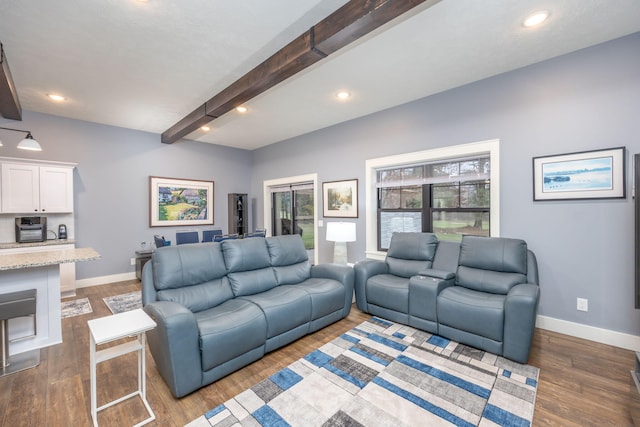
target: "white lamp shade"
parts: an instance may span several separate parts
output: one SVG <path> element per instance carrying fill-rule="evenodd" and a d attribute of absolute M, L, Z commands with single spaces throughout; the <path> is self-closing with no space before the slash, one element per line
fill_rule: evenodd
<path fill-rule="evenodd" d="M 17 148 L 25 150 L 34 151 L 42 151 L 42 147 L 40 145 L 36 140 L 32 138 L 30 134 L 26 136 L 26 138 L 21 141 L 20 142 L 17 146 Z"/>
<path fill-rule="evenodd" d="M 352 242 L 356 241 L 356 224 L 349 222 L 327 222 L 326 237 L 326 241 L 343 242 Z"/>

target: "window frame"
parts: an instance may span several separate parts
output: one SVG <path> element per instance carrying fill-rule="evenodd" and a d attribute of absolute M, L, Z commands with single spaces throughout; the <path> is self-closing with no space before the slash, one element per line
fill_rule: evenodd
<path fill-rule="evenodd" d="M 464 144 L 415 152 L 370 159 L 366 160 L 365 167 L 365 223 L 366 237 L 365 257 L 375 259 L 384 259 L 387 251 L 383 251 L 378 248 L 378 236 L 380 228 L 378 221 L 378 200 L 377 173 L 378 169 L 407 166 L 418 163 L 427 163 L 481 155 L 488 155 L 491 163 L 490 178 L 491 191 L 490 196 L 490 235 L 495 237 L 500 236 L 500 186 L 499 171 L 500 167 L 499 150 L 500 143 L 498 139 Z"/>

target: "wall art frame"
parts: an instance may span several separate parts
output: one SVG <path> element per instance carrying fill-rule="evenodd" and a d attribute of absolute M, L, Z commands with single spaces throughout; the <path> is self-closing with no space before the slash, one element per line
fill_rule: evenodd
<path fill-rule="evenodd" d="M 533 201 L 566 200 L 605 199 L 626 198 L 626 171 L 625 146 L 605 149 L 537 157 L 533 157 Z"/>
<path fill-rule="evenodd" d="M 323 182 L 322 186 L 323 190 L 323 217 L 349 218 L 358 218 L 358 179 L 351 179 L 349 180 Z"/>
<path fill-rule="evenodd" d="M 214 225 L 214 185 L 214 181 L 194 180 L 149 176 L 150 215 L 149 220 L 150 227 L 167 226 Z"/>

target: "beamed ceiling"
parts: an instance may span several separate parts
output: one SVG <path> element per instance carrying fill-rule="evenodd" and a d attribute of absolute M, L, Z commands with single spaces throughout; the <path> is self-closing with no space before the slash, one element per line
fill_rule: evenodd
<path fill-rule="evenodd" d="M 32 0 L 1 0 L 0 5 L 0 36 L 22 109 L 156 133 L 170 142 L 183 138 L 245 149 L 254 149 L 623 36 L 640 31 L 640 0 L 482 0 L 373 1 L 317 0 L 231 0 L 170 2 L 166 0 L 108 0 L 51 2 Z M 341 29 L 346 37 L 329 37 L 336 48 L 316 48 L 317 28 Z M 521 23 L 529 13 L 543 9 L 550 11 L 550 18 L 537 29 L 525 29 Z M 52 93 L 63 94 L 67 100 L 55 104 L 45 96 Z M 334 96 L 342 89 L 351 93 L 351 98 L 341 103 Z M 377 18 L 370 31 L 360 32 L 361 23 Z M 240 102 L 249 109 L 242 115 L 231 108 Z M 16 119 L 0 118 L 0 125 L 20 125 Z M 382 12 L 392 9 L 406 11 L 396 16 Z M 211 128 L 207 133 L 198 127 L 206 121 Z M 1 102 L 7 101 L 0 81 Z M 298 50 L 287 51 L 287 46 L 298 46 Z"/>

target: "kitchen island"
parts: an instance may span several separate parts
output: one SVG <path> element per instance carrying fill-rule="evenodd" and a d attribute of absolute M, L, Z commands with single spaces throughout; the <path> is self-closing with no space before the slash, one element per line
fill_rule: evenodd
<path fill-rule="evenodd" d="M 9 254 L 18 254 L 32 252 L 36 252 L 55 251 L 65 249 L 74 249 L 76 243 L 74 239 L 52 239 L 40 242 L 24 242 L 20 243 L 14 242 L 6 242 L 0 243 L 0 255 Z M 60 269 L 60 276 L 61 294 L 62 298 L 75 296 L 76 285 L 75 270 L 75 263 L 64 263 L 59 265 Z"/>
<path fill-rule="evenodd" d="M 0 254 L 0 294 L 33 289 L 37 290 L 36 311 L 36 331 L 34 331 L 32 319 L 26 318 L 20 318 L 12 319 L 9 323 L 9 339 L 21 338 L 9 344 L 9 356 L 57 344 L 62 342 L 61 313 L 60 264 L 94 260 L 101 257 L 93 248 L 73 248 L 40 252 Z"/>

